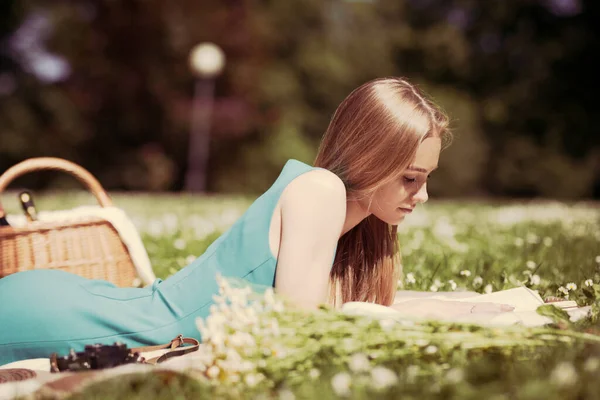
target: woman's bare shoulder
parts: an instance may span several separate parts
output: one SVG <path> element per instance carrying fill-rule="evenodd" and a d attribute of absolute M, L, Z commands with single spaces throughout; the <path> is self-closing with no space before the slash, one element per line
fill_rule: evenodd
<path fill-rule="evenodd" d="M 303 174 L 296 178 L 287 186 L 282 195 L 282 205 L 287 204 L 300 204 L 305 203 L 310 199 L 312 204 L 316 198 L 324 208 L 333 207 L 337 209 L 342 206 L 345 211 L 346 203 L 346 189 L 344 184 L 340 178 L 332 172 L 325 169 L 316 169 Z"/>
<path fill-rule="evenodd" d="M 327 300 L 328 281 L 336 246 L 342 231 L 346 215 L 346 194 L 344 185 L 338 177 L 326 170 L 313 170 L 296 177 L 284 190 L 281 201 L 281 242 L 278 256 L 275 283 L 276 289 L 300 305 L 307 307 L 315 307 Z"/>

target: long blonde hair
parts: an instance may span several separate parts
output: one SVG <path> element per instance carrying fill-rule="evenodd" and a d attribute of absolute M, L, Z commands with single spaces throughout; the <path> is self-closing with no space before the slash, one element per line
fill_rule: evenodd
<path fill-rule="evenodd" d="M 320 145 L 314 165 L 332 171 L 345 183 L 348 199 L 370 199 L 378 188 L 400 175 L 414 159 L 419 144 L 427 137 L 450 138 L 447 116 L 413 85 L 403 79 L 393 77 L 373 80 L 361 85 L 346 97 L 336 110 Z M 350 301 L 364 301 L 387 305 L 392 304 L 401 270 L 400 250 L 397 234 L 397 226 L 387 224 L 371 214 L 340 238 L 330 276 L 330 301 L 337 305 Z"/>

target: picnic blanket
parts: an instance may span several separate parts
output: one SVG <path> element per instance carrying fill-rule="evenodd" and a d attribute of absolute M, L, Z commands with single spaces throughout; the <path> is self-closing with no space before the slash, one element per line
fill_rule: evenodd
<path fill-rule="evenodd" d="M 195 361 L 196 353 L 189 353 L 166 361 L 158 365 L 142 364 L 127 364 L 109 369 L 80 372 L 72 372 L 50 373 L 50 360 L 46 358 L 23 360 L 0 366 L 0 400 L 10 399 L 21 396 L 26 396 L 42 390 L 49 398 L 61 398 L 90 384 L 117 376 L 138 373 L 146 373 L 152 371 L 159 373 L 183 373 L 197 365 Z M 144 358 L 149 359 L 160 356 L 168 349 L 141 353 Z"/>

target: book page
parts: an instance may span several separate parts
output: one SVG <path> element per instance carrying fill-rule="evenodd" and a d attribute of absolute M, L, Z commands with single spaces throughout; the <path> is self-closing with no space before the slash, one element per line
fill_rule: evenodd
<path fill-rule="evenodd" d="M 544 302 L 540 295 L 536 292 L 525 287 L 519 287 L 511 289 L 495 292 L 488 294 L 478 294 L 474 292 L 426 292 L 400 291 L 396 293 L 394 304 L 417 299 L 434 299 L 442 301 L 482 302 L 490 302 L 500 304 L 508 304 L 516 308 L 514 311 L 533 311 Z"/>
<path fill-rule="evenodd" d="M 485 313 L 467 314 L 450 318 L 450 320 L 458 322 L 474 323 L 489 326 L 507 326 L 516 324 L 526 326 L 542 326 L 552 322 L 551 318 L 537 314 L 535 310 L 543 301 L 535 292 L 531 293 L 526 292 L 530 290 L 526 288 L 517 288 L 517 290 L 513 289 L 499 292 L 490 298 L 494 294 L 477 296 L 475 300 L 490 301 L 496 302 L 499 298 L 504 304 L 508 293 L 520 301 L 512 301 L 521 309 L 512 312 L 494 313 Z M 398 321 L 417 320 L 422 318 L 413 316 L 409 316 L 393 308 L 371 303 L 363 302 L 348 302 L 342 306 L 341 311 L 349 314 L 370 316 L 380 319 L 386 319 Z M 569 308 L 565 310 L 569 315 L 572 322 L 587 316 L 591 308 L 591 306 L 576 308 Z M 459 299 L 453 299 L 450 301 L 459 301 Z M 533 309 L 523 309 L 528 307 L 533 307 Z M 469 301 L 467 298 L 462 301 Z"/>
<path fill-rule="evenodd" d="M 515 288 L 482 295 L 457 299 L 453 299 L 453 301 L 468 302 L 488 302 L 500 304 L 507 304 L 515 307 L 514 312 L 527 311 L 535 311 L 539 306 L 544 304 L 544 301 L 538 293 L 526 287 Z"/>
<path fill-rule="evenodd" d="M 547 303 L 563 309 L 569 309 L 578 308 L 578 306 L 577 302 L 570 300 L 566 300 L 564 301 L 559 301 Z"/>

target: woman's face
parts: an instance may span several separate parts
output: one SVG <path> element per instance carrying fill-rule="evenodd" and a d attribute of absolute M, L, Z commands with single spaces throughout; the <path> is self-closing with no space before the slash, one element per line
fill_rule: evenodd
<path fill-rule="evenodd" d="M 430 137 L 424 140 L 420 145 L 413 161 L 409 166 L 398 178 L 391 181 L 379 188 L 374 194 L 369 211 L 379 219 L 391 225 L 396 225 L 403 221 L 404 217 L 419 203 L 423 203 L 428 200 L 427 187 L 427 179 L 430 173 L 437 168 L 441 149 L 441 138 Z"/>

